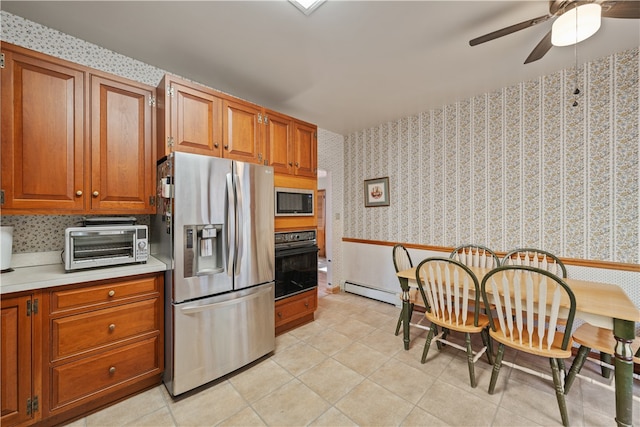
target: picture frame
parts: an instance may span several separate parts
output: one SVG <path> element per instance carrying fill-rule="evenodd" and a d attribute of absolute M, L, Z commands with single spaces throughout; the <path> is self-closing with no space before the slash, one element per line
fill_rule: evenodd
<path fill-rule="evenodd" d="M 365 207 L 390 206 L 389 182 L 389 178 L 386 177 L 364 180 L 364 201 Z"/>

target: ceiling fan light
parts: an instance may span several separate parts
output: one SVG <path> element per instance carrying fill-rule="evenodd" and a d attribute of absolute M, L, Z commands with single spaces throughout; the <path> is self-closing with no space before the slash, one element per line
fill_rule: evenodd
<path fill-rule="evenodd" d="M 601 24 L 601 7 L 599 4 L 591 3 L 576 7 L 558 17 L 552 25 L 552 39 L 551 41 L 554 46 L 566 46 L 578 43 L 588 38 L 597 32 Z"/>

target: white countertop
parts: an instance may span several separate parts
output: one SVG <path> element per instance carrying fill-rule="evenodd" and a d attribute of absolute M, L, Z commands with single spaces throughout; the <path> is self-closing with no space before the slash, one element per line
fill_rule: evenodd
<path fill-rule="evenodd" d="M 16 254 L 12 256 L 11 268 L 15 271 L 0 274 L 0 294 L 6 294 L 71 284 L 157 272 L 166 270 L 166 264 L 155 258 L 150 256 L 148 261 L 143 264 L 129 264 L 121 266 L 97 268 L 65 272 L 63 263 L 61 261 L 59 252 L 44 252 L 40 253 Z"/>

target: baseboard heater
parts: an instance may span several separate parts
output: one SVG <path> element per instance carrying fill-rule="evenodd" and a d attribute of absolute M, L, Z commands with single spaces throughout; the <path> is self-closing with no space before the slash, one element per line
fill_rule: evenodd
<path fill-rule="evenodd" d="M 344 284 L 344 291 L 347 292 L 363 296 L 373 299 L 391 304 L 400 307 L 401 305 L 401 301 L 399 297 L 400 290 L 396 293 L 390 291 L 372 287 L 347 281 Z"/>

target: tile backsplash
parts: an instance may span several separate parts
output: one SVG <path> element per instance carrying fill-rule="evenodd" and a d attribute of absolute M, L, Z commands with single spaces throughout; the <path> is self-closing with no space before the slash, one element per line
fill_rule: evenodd
<path fill-rule="evenodd" d="M 13 226 L 13 253 L 23 253 L 57 251 L 62 251 L 64 248 L 64 237 L 65 229 L 69 227 L 81 226 L 84 216 L 75 215 L 6 215 L 0 218 L 0 224 L 3 226 Z M 149 225 L 150 221 L 150 215 L 136 215 L 137 224 Z"/>

